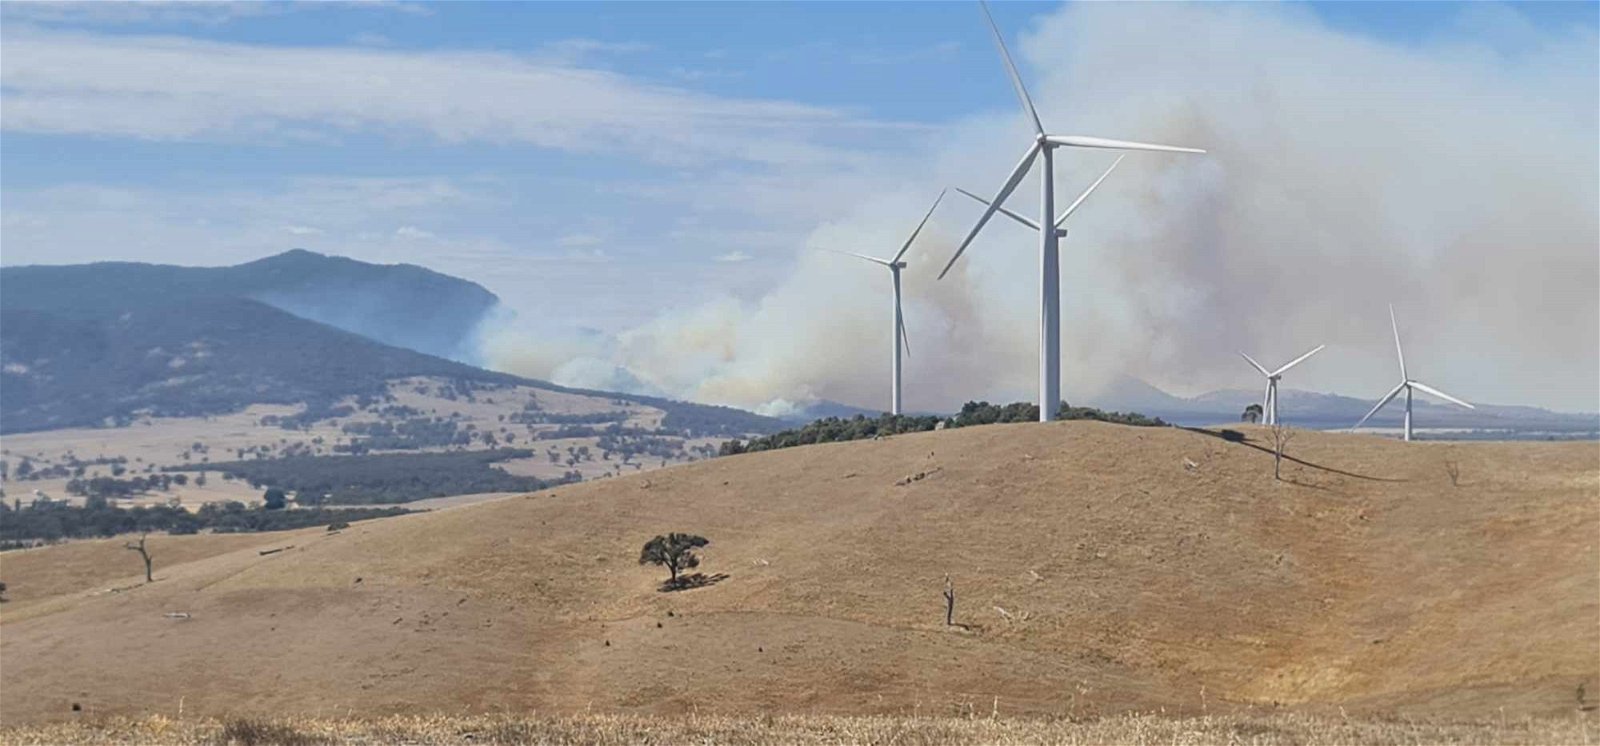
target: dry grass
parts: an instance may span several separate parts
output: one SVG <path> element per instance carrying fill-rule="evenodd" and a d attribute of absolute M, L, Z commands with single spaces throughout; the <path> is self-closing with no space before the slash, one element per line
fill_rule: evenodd
<path fill-rule="evenodd" d="M 637 744 L 816 744 L 905 744 L 910 746 L 1040 744 L 1157 744 L 1179 746 L 1198 744 L 1327 746 L 1353 744 L 1593 744 L 1593 736 L 1585 716 L 1514 720 L 1488 719 L 1456 721 L 1357 719 L 1289 714 L 1214 716 L 1178 718 L 1149 714 L 1132 714 L 1090 720 L 876 716 L 652 717 L 620 715 L 534 716 L 399 716 L 368 720 L 281 719 L 113 719 L 0 729 L 0 744 L 19 746 L 81 744 L 304 746 L 319 744 L 584 744 L 630 746 Z"/>
<path fill-rule="evenodd" d="M 1600 688 L 1600 452 L 1590 443 L 1410 443 L 1309 431 L 1296 439 L 1277 482 L 1262 428 L 1244 428 L 1248 444 L 1190 431 L 1073 422 L 972 428 L 738 456 L 426 514 L 359 523 L 345 532 L 295 537 L 293 550 L 263 556 L 251 547 L 157 568 L 158 581 L 122 593 L 90 595 L 52 578 L 59 595 L 0 610 L 0 721 L 13 725 L 74 718 L 72 704 L 97 717 L 177 714 L 222 718 L 598 712 L 680 717 L 710 708 L 728 716 L 988 713 L 996 696 L 1001 717 L 1161 712 L 1190 716 L 1249 708 L 1451 719 L 1566 715 Z M 666 572 L 635 563 L 644 540 L 673 529 L 709 537 L 703 572 L 729 576 L 712 587 L 657 593 Z M 1 576 L 19 594 L 53 576 L 55 548 L 6 565 Z M 943 576 L 956 582 L 958 628 L 944 627 Z M 134 575 L 137 561 L 110 547 L 119 574 Z M 1458 487 L 1442 467 L 1446 459 L 1462 464 Z"/>

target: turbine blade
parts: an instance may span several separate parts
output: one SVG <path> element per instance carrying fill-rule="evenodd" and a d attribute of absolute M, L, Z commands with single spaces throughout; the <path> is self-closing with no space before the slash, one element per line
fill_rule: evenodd
<path fill-rule="evenodd" d="M 1053 144 L 1074 147 L 1173 152 L 1196 153 L 1205 153 L 1205 150 L 1185 147 L 1154 144 L 1084 136 L 1049 136 L 1044 139 Z"/>
<path fill-rule="evenodd" d="M 1323 349 L 1326 345 L 1320 345 L 1315 348 L 1281 367 L 1271 374 L 1275 376 L 1280 375 L 1296 365 L 1304 361 Z"/>
<path fill-rule="evenodd" d="M 1412 381 L 1411 385 L 1420 390 L 1448 401 L 1470 409 L 1475 409 L 1475 407 L 1469 403 L 1420 382 Z"/>
<path fill-rule="evenodd" d="M 997 211 L 1026 226 L 1034 230 L 1039 230 L 1039 225 L 1032 219 L 1000 206 Z M 977 201 L 986 205 L 992 205 L 990 201 L 958 187 L 957 191 Z"/>
<path fill-rule="evenodd" d="M 921 221 L 901 248 L 890 261 L 890 263 L 897 263 L 906 253 L 941 201 L 947 190 L 942 190 Z"/>
<path fill-rule="evenodd" d="M 855 257 L 885 266 L 891 266 L 891 263 L 882 259 L 858 253 L 825 248 L 823 251 Z"/>
<path fill-rule="evenodd" d="M 1003 36 L 992 16 L 986 2 L 980 1 L 980 5 L 991 29 L 1011 80 L 1024 111 L 1038 135 L 1044 135 L 1045 131 L 1037 114 L 1036 110 L 1004 43 Z"/>
<path fill-rule="evenodd" d="M 985 225 L 1027 173 L 1042 146 L 1036 141 L 1030 145 L 1027 152 L 990 204 L 985 212 L 959 246 L 955 253 L 940 273 L 938 279 L 943 278 Z"/>
<path fill-rule="evenodd" d="M 1409 383 L 1403 381 L 1384 397 L 1355 425 L 1350 429 L 1354 430 L 1360 427 L 1372 416 L 1384 406 L 1395 398 Z"/>
<path fill-rule="evenodd" d="M 1065 222 L 1097 187 L 1104 181 L 1126 156 L 1120 154 L 1109 168 L 1074 201 L 1060 216 L 1054 224 L 1057 228 L 1061 227 Z"/>
<path fill-rule="evenodd" d="M 902 311 L 899 317 L 899 328 L 901 340 L 907 357 L 910 356 L 909 338 L 904 321 L 904 315 Z"/>
<path fill-rule="evenodd" d="M 1408 379 L 1398 328 L 1393 306 L 1390 303 L 1389 308 L 1391 318 L 1391 322 L 1397 349 L 1397 354 L 1402 375 L 1402 379 Z"/>
<path fill-rule="evenodd" d="M 1238 353 L 1263 375 L 1270 378 L 1271 374 L 1262 366 L 1249 356 L 1242 352 Z"/>

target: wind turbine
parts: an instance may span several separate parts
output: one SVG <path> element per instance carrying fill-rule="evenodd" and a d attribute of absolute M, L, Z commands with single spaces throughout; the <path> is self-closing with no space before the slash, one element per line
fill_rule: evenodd
<path fill-rule="evenodd" d="M 1278 424 L 1278 405 L 1277 390 L 1278 382 L 1286 371 L 1324 349 L 1325 345 L 1320 345 L 1315 348 L 1275 370 L 1270 372 L 1245 353 L 1239 353 L 1254 368 L 1267 378 L 1267 385 L 1263 403 L 1263 424 L 1270 425 Z"/>
<path fill-rule="evenodd" d="M 839 251 L 835 252 L 863 259 L 888 268 L 891 273 L 893 286 L 892 357 L 891 414 L 902 415 L 902 349 L 909 356 L 909 345 L 906 338 L 901 299 L 901 271 L 908 266 L 902 259 L 946 193 L 942 190 L 919 224 L 892 259 L 886 260 L 858 253 Z"/>
<path fill-rule="evenodd" d="M 1389 307 L 1402 379 L 1399 384 L 1378 402 L 1352 429 L 1359 428 L 1374 414 L 1399 395 L 1403 389 L 1405 393 L 1404 441 L 1412 441 L 1412 411 L 1413 389 L 1417 389 L 1470 409 L 1476 409 L 1471 404 L 1418 381 L 1408 378 L 1396 320 L 1392 304 Z"/>
<path fill-rule="evenodd" d="M 1060 326 L 1059 251 L 1060 225 L 1081 202 L 1082 197 L 1062 216 L 1046 227 L 1055 211 L 1053 153 L 1056 147 L 1072 147 L 1195 153 L 1205 153 L 1198 149 L 1083 136 L 1047 134 L 985 2 L 980 4 L 993 33 L 1007 71 L 1034 135 L 1027 151 L 940 274 L 942 279 L 994 214 L 1003 209 L 1004 202 L 1027 174 L 1036 158 L 1042 158 L 1040 219 L 1031 225 L 1038 229 L 1040 237 L 1040 356 L 1039 405 L 1040 421 L 1054 420 L 1060 399 Z"/>

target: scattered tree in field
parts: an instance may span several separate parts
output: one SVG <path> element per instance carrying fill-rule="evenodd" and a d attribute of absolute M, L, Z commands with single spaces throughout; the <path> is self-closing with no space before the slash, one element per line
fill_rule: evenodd
<path fill-rule="evenodd" d="M 952 580 L 948 574 L 945 575 L 945 588 L 943 594 L 946 604 L 945 624 L 948 626 L 953 626 L 953 614 L 956 597 Z"/>
<path fill-rule="evenodd" d="M 1261 405 L 1252 403 L 1246 407 L 1241 417 L 1241 421 L 1248 422 L 1253 424 L 1259 422 L 1263 414 L 1263 409 Z"/>
<path fill-rule="evenodd" d="M 658 535 L 644 545 L 639 560 L 640 565 L 649 564 L 668 567 L 671 576 L 667 585 L 674 586 L 680 582 L 679 572 L 699 566 L 699 557 L 693 550 L 709 545 L 709 541 L 705 538 L 697 535 L 682 533 L 670 533 L 666 535 Z"/>
<path fill-rule="evenodd" d="M 1281 480 L 1281 462 L 1285 449 L 1294 436 L 1295 432 L 1287 426 L 1282 424 L 1273 424 L 1270 429 L 1274 450 L 1274 480 Z"/>
<path fill-rule="evenodd" d="M 7 600 L 4 596 L 7 587 L 4 582 L 0 582 L 0 602 L 3 602 Z"/>
<path fill-rule="evenodd" d="M 277 510 L 282 509 L 286 506 L 287 498 L 286 494 L 283 489 L 275 488 L 269 488 L 263 493 L 264 508 L 268 510 Z"/>
<path fill-rule="evenodd" d="M 152 557 L 148 550 L 146 545 L 148 534 L 142 534 L 137 544 L 131 542 L 125 543 L 125 549 L 138 552 L 143 561 L 145 569 L 146 583 L 153 582 L 152 571 Z"/>

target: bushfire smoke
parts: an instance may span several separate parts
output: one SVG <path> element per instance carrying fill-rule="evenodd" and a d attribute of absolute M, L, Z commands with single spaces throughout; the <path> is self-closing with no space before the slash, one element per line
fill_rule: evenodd
<path fill-rule="evenodd" d="M 1594 411 L 1600 407 L 1600 164 L 1595 30 L 1534 28 L 1508 7 L 1468 4 L 1449 42 L 1378 40 L 1333 29 L 1304 7 L 1251 4 L 1078 3 L 1021 30 L 1020 62 L 1048 130 L 1205 147 L 1207 156 L 1134 153 L 1076 216 L 1063 243 L 1064 393 L 1070 400 L 1094 401 L 1119 376 L 1134 376 L 1179 394 L 1256 383 L 1235 350 L 1283 362 L 1320 342 L 1330 345 L 1294 386 L 1376 397 L 1397 377 L 1386 306 L 1396 305 L 1411 364 L 1440 387 L 1469 398 Z M 891 255 L 942 184 L 991 193 L 1027 143 L 1019 112 L 1010 108 L 955 122 L 930 139 L 926 150 L 854 197 L 855 208 L 818 219 L 786 279 L 757 300 L 714 299 L 615 334 L 564 335 L 498 324 L 485 333 L 485 358 L 499 368 L 573 385 L 622 388 L 778 412 L 824 399 L 877 408 L 888 400 L 889 273 L 822 247 Z M 906 367 L 907 403 L 911 409 L 947 410 L 967 398 L 1032 399 L 1037 373 L 1037 237 L 1007 220 L 993 221 L 946 280 L 933 279 L 979 211 L 977 204 L 952 193 L 909 257 L 905 302 L 912 351 Z M 1103 151 L 1060 151 L 1060 195 L 1069 200 L 1115 156 Z M 1024 183 L 1007 205 L 1030 216 L 1037 212 L 1037 184 Z M 971 74 L 993 77 L 997 103 L 1008 93 L 999 61 Z M 818 178 L 817 189 L 853 189 Z"/>

